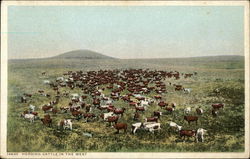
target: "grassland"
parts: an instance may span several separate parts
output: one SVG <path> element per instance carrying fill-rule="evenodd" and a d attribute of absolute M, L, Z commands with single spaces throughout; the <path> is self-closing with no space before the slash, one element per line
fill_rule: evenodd
<path fill-rule="evenodd" d="M 89 60 L 69 59 L 24 60 L 9 60 L 8 69 L 8 108 L 7 151 L 12 152 L 45 152 L 66 151 L 81 152 L 79 151 L 102 152 L 240 152 L 244 151 L 244 61 L 243 57 L 233 56 L 220 57 L 187 58 L 173 59 L 141 59 L 131 60 L 109 59 L 93 59 Z M 161 70 L 175 70 L 186 73 L 198 72 L 197 76 L 187 79 L 182 78 L 178 81 L 171 79 L 166 79 L 166 83 L 170 82 L 183 85 L 187 88 L 192 88 L 192 92 L 189 95 L 182 92 L 175 92 L 172 86 L 167 85 L 168 94 L 163 95 L 165 101 L 178 103 L 176 112 L 172 115 L 165 113 L 161 119 L 162 130 L 154 134 L 148 132 L 140 131 L 135 135 L 128 133 L 114 134 L 115 129 L 111 128 L 104 122 L 96 121 L 86 123 L 82 120 L 73 122 L 73 131 L 68 130 L 60 131 L 56 129 L 56 125 L 59 120 L 63 118 L 71 118 L 71 114 L 64 114 L 52 115 L 54 127 L 50 128 L 42 125 L 41 121 L 37 120 L 32 124 L 20 117 L 21 112 L 27 109 L 29 103 L 35 105 L 41 118 L 44 114 L 41 109 L 41 105 L 48 103 L 51 99 L 35 94 L 27 104 L 20 103 L 20 96 L 24 93 L 29 93 L 36 94 L 38 89 L 43 89 L 47 92 L 52 95 L 52 100 L 55 94 L 49 87 L 44 85 L 42 81 L 45 79 L 53 80 L 57 77 L 70 70 L 81 70 L 86 71 L 104 69 L 124 69 L 127 68 L 145 68 Z M 170 131 L 167 122 L 172 120 L 188 129 L 196 129 L 201 127 L 208 130 L 204 143 L 197 143 L 190 141 L 183 143 L 178 134 Z M 183 119 L 183 109 L 187 106 L 195 108 L 200 105 L 205 112 L 199 120 L 198 125 L 192 124 L 189 126 Z M 118 107 L 126 107 L 127 111 L 121 121 L 129 124 L 133 123 L 132 118 L 134 110 L 129 108 L 128 104 L 126 104 L 120 100 L 113 104 Z M 225 103 L 225 109 L 219 112 L 219 116 L 216 118 L 211 117 L 211 103 L 221 102 Z M 145 117 L 149 117 L 154 110 L 159 110 L 158 106 L 154 104 L 141 116 L 141 120 Z M 58 107 L 63 106 L 70 101 L 64 98 L 58 105 Z M 92 138 L 86 137 L 81 133 L 88 132 L 93 134 Z M 46 78 L 40 75 L 43 71 L 47 72 Z M 81 92 L 78 88 L 72 91 L 72 93 Z M 215 93 L 215 89 L 219 89 L 220 93 Z M 156 94 L 150 93 L 151 97 Z"/>

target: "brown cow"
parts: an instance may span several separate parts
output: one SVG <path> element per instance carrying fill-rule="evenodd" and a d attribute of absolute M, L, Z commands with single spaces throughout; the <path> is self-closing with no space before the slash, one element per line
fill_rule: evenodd
<path fill-rule="evenodd" d="M 93 118 L 91 119 L 96 118 L 96 115 L 92 113 L 85 113 L 84 115 L 83 113 L 84 120 L 85 118 L 87 123 L 89 120 L 87 119 Z"/>
<path fill-rule="evenodd" d="M 115 108 L 113 112 L 115 113 L 113 114 L 121 114 L 122 117 L 123 115 L 123 114 L 126 109 L 124 108 L 118 109 L 120 108 Z"/>
<path fill-rule="evenodd" d="M 150 118 L 145 118 L 145 122 L 158 122 L 158 117 L 148 117 Z"/>
<path fill-rule="evenodd" d="M 159 118 L 160 118 L 160 117 L 162 114 L 162 112 L 158 111 L 154 111 L 153 114 L 153 116 L 155 116 Z"/>
<path fill-rule="evenodd" d="M 185 143 L 185 139 L 186 135 L 188 137 L 194 137 L 194 141 L 196 138 L 196 131 L 194 130 L 180 130 L 180 133 L 179 131 L 181 139 L 184 135 L 184 141 Z"/>
<path fill-rule="evenodd" d="M 172 107 L 166 107 L 166 110 L 170 113 L 172 113 L 175 109 Z"/>
<path fill-rule="evenodd" d="M 79 111 L 73 111 L 71 112 L 74 117 L 81 117 L 83 114 L 83 112 Z"/>
<path fill-rule="evenodd" d="M 184 118 L 190 125 L 190 122 L 194 122 L 195 121 L 197 125 L 198 119 L 198 117 L 196 116 L 184 116 Z"/>
<path fill-rule="evenodd" d="M 109 124 L 112 125 L 110 124 L 115 123 L 116 124 L 119 118 L 119 116 L 110 116 L 107 118 L 107 122 L 111 123 Z"/>
<path fill-rule="evenodd" d="M 157 95 L 156 95 L 153 97 L 157 100 L 163 99 L 162 98 L 162 97 Z"/>
<path fill-rule="evenodd" d="M 44 112 L 45 113 L 48 111 L 52 111 L 53 107 L 51 106 L 44 105 L 42 108 L 42 109 Z"/>
<path fill-rule="evenodd" d="M 224 104 L 222 103 L 218 103 L 216 104 L 212 104 L 213 109 L 217 109 L 224 108 Z"/>
<path fill-rule="evenodd" d="M 57 114 L 58 113 L 58 109 L 54 108 L 53 107 L 52 112 L 53 114 Z"/>
<path fill-rule="evenodd" d="M 158 103 L 158 107 L 159 106 L 162 108 L 169 105 L 168 104 L 168 103 L 163 102 L 165 101 L 161 101 Z"/>
<path fill-rule="evenodd" d="M 118 131 L 116 132 L 118 135 L 120 129 L 121 131 L 123 128 L 124 132 L 124 134 L 127 130 L 127 124 L 125 123 L 116 123 L 114 126 L 114 128 Z"/>
<path fill-rule="evenodd" d="M 145 111 L 145 107 L 135 107 L 136 111 L 137 113 L 137 111 L 141 111 L 144 112 Z"/>
<path fill-rule="evenodd" d="M 51 120 L 50 115 L 44 115 L 44 119 L 43 117 L 41 120 L 44 125 L 48 125 L 50 128 L 52 125 L 52 118 Z"/>

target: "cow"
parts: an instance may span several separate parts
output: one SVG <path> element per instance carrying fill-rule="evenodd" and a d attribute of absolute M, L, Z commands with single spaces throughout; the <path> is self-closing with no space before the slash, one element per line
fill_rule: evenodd
<path fill-rule="evenodd" d="M 143 123 L 139 122 L 137 123 L 132 124 L 131 131 L 131 133 L 135 134 L 137 130 L 138 129 L 143 127 Z"/>
<path fill-rule="evenodd" d="M 146 122 L 142 124 L 144 125 L 142 126 L 144 129 L 149 131 L 150 132 L 154 133 L 155 130 L 160 130 L 161 128 L 160 124 L 161 125 L 160 123 L 150 122 Z"/>
<path fill-rule="evenodd" d="M 198 119 L 198 117 L 196 116 L 184 116 L 184 118 L 190 125 L 190 122 L 194 122 L 195 121 L 197 125 Z"/>
<path fill-rule="evenodd" d="M 202 128 L 199 128 L 196 133 L 196 142 L 198 142 L 200 138 L 201 142 L 204 142 L 204 136 L 206 133 L 208 131 Z"/>
<path fill-rule="evenodd" d="M 43 117 L 41 120 L 44 125 L 48 125 L 50 128 L 52 125 L 52 120 L 49 115 L 44 115 L 44 119 Z"/>
<path fill-rule="evenodd" d="M 191 111 L 191 107 L 188 107 L 184 109 L 184 114 L 189 114 Z"/>
<path fill-rule="evenodd" d="M 35 106 L 30 104 L 29 107 L 30 112 L 34 112 L 35 110 Z"/>
<path fill-rule="evenodd" d="M 175 109 L 176 108 L 170 107 L 166 107 L 166 110 L 170 113 L 172 113 Z"/>
<path fill-rule="evenodd" d="M 121 114 L 122 117 L 123 115 L 123 114 L 126 109 L 124 108 L 119 109 L 121 108 L 115 108 L 113 112 L 115 113 L 113 114 Z"/>
<path fill-rule="evenodd" d="M 47 111 L 52 111 L 53 107 L 51 106 L 44 105 L 42 108 L 42 109 L 44 112 L 45 113 L 49 112 Z"/>
<path fill-rule="evenodd" d="M 88 119 L 91 118 L 96 118 L 96 115 L 92 113 L 85 113 L 84 115 L 83 113 L 84 120 L 85 118 L 87 123 L 88 121 Z"/>
<path fill-rule="evenodd" d="M 154 111 L 153 114 L 153 116 L 155 116 L 159 118 L 160 118 L 160 117 L 162 114 L 162 112 L 158 111 Z"/>
<path fill-rule="evenodd" d="M 50 84 L 50 81 L 48 80 L 44 80 L 43 83 L 46 84 Z"/>
<path fill-rule="evenodd" d="M 184 140 L 183 140 L 185 143 L 185 139 L 186 135 L 188 137 L 194 137 L 195 140 L 196 138 L 196 131 L 194 130 L 180 130 L 179 133 L 180 133 L 180 137 L 183 138 L 184 136 Z"/>
<path fill-rule="evenodd" d="M 213 109 L 217 109 L 224 108 L 224 104 L 222 103 L 218 103 L 216 104 L 212 104 Z"/>
<path fill-rule="evenodd" d="M 170 121 L 169 124 L 170 128 L 175 129 L 178 133 L 182 128 L 182 126 L 180 126 L 174 122 Z"/>
<path fill-rule="evenodd" d="M 61 120 L 58 124 L 58 128 L 63 128 L 65 131 L 65 129 L 69 129 L 72 130 L 72 123 L 71 119 L 65 119 Z"/>
<path fill-rule="evenodd" d="M 107 118 L 107 122 L 111 123 L 110 124 L 111 126 L 113 122 L 114 123 L 116 124 L 118 122 L 119 116 L 113 115 L 115 116 L 110 116 Z"/>
<path fill-rule="evenodd" d="M 162 98 L 162 97 L 157 95 L 153 97 L 157 100 L 163 99 Z"/>
<path fill-rule="evenodd" d="M 33 123 L 36 117 L 34 114 L 22 114 L 21 116 L 25 118 L 26 119 L 27 119 L 32 123 Z"/>
<path fill-rule="evenodd" d="M 116 133 L 118 134 L 120 129 L 121 131 L 123 128 L 125 134 L 127 129 L 127 124 L 125 123 L 116 123 L 114 126 L 114 128 L 118 131 Z"/>
<path fill-rule="evenodd" d="M 161 101 L 158 103 L 158 107 L 159 106 L 162 108 L 169 105 L 168 104 L 168 103 L 163 102 L 165 101 Z"/>
<path fill-rule="evenodd" d="M 143 113 L 146 109 L 146 107 L 135 107 L 136 111 L 137 112 L 138 111 L 142 111 Z"/>
<path fill-rule="evenodd" d="M 27 98 L 25 96 L 21 96 L 21 103 L 27 103 Z"/>
<path fill-rule="evenodd" d="M 53 108 L 52 111 L 53 114 L 57 114 L 58 112 L 59 111 L 55 108 Z"/>
<path fill-rule="evenodd" d="M 200 106 L 199 108 L 196 108 L 196 111 L 198 115 L 202 115 L 203 113 L 203 108 L 202 110 Z"/>
<path fill-rule="evenodd" d="M 151 117 L 143 119 L 146 121 L 144 122 L 158 122 L 158 117 Z"/>
<path fill-rule="evenodd" d="M 67 107 L 60 107 L 61 113 L 67 113 L 67 111 L 71 108 Z"/>
<path fill-rule="evenodd" d="M 190 94 L 192 89 L 190 88 L 183 88 L 184 93 L 189 94 Z"/>
<path fill-rule="evenodd" d="M 83 114 L 83 112 L 79 111 L 72 111 L 71 114 L 72 112 L 72 116 L 76 117 L 77 120 L 81 119 L 81 118 Z"/>
<path fill-rule="evenodd" d="M 105 122 L 109 116 L 113 116 L 114 113 L 112 112 L 108 112 L 110 113 L 104 113 L 100 116 L 102 117 Z"/>

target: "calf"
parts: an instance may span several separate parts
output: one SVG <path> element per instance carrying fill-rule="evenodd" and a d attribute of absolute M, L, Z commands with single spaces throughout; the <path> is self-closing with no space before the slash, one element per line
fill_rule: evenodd
<path fill-rule="evenodd" d="M 177 133 L 178 132 L 182 129 L 182 126 L 180 126 L 174 122 L 171 121 L 169 124 L 170 127 L 174 129 L 176 129 Z"/>
<path fill-rule="evenodd" d="M 196 142 L 198 142 L 200 138 L 201 142 L 204 142 L 204 136 L 206 133 L 208 131 L 202 128 L 199 128 L 196 133 Z"/>
<path fill-rule="evenodd" d="M 194 122 L 195 121 L 197 125 L 198 119 L 198 117 L 196 116 L 184 116 L 184 118 L 190 125 L 190 122 Z"/>
<path fill-rule="evenodd" d="M 125 133 L 127 129 L 127 124 L 125 123 L 116 123 L 114 126 L 114 128 L 118 131 L 115 133 L 119 133 L 119 130 L 122 130 L 123 128 L 124 132 Z"/>

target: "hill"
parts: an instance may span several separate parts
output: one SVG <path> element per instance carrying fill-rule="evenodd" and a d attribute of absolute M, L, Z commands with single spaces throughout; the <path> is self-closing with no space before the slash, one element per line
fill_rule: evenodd
<path fill-rule="evenodd" d="M 76 50 L 72 51 L 61 54 L 57 56 L 56 56 L 50 58 L 57 59 L 114 59 L 113 57 L 107 56 L 100 53 L 89 50 Z"/>

